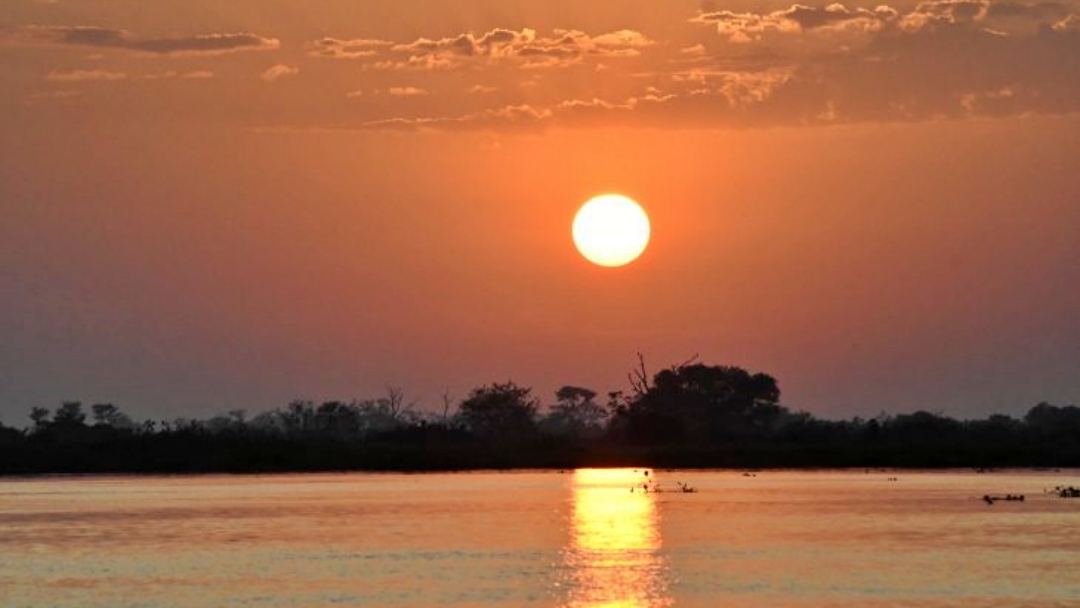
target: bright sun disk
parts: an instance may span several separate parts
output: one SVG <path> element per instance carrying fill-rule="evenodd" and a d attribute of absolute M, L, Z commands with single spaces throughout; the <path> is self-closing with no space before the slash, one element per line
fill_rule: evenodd
<path fill-rule="evenodd" d="M 581 254 L 590 261 L 601 266 L 612 267 L 622 266 L 638 258 L 647 246 L 650 236 L 650 222 L 643 208 L 630 198 L 615 194 L 605 194 L 593 198 L 583 205 L 574 218 L 572 229 L 574 243 Z"/>

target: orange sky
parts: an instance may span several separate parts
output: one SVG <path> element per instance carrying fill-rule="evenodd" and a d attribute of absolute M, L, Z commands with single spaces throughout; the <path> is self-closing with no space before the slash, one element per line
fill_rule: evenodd
<path fill-rule="evenodd" d="M 109 400 L 141 417 L 203 416 L 235 407 L 270 408 L 290 400 L 379 396 L 390 383 L 433 408 L 444 389 L 459 397 L 476 384 L 513 378 L 548 397 L 562 383 L 621 390 L 639 349 L 653 368 L 699 357 L 777 375 L 788 406 L 831 417 L 928 408 L 959 416 L 1022 412 L 1038 401 L 1080 402 L 1080 92 L 1080 4 L 949 2 L 791 9 L 789 4 L 653 1 L 184 2 L 11 0 L 0 12 L 0 421 L 21 424 L 32 405 L 53 406 L 63 399 Z M 596 268 L 577 255 L 569 236 L 573 213 L 591 195 L 614 191 L 636 198 L 653 219 L 653 241 L 641 260 L 619 270 Z"/>

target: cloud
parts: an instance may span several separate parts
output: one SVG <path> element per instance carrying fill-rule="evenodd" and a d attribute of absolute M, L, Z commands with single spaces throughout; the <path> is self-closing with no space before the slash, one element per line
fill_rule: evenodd
<path fill-rule="evenodd" d="M 174 71 L 157 72 L 137 74 L 104 70 L 78 70 L 63 71 L 53 70 L 45 76 L 45 81 L 56 82 L 90 82 L 94 81 L 105 82 L 114 82 L 130 80 L 150 81 L 155 80 L 162 80 L 178 78 L 185 79 L 209 79 L 214 77 L 214 72 L 202 70 L 181 73 Z"/>
<path fill-rule="evenodd" d="M 49 81 L 60 82 L 102 81 L 116 81 L 128 79 L 128 74 L 123 72 L 115 72 L 103 70 L 75 70 L 63 72 L 53 70 L 44 78 Z"/>
<path fill-rule="evenodd" d="M 345 40 L 327 37 L 309 43 L 309 56 L 339 59 L 353 59 L 373 57 L 377 55 L 381 49 L 391 46 L 395 43 L 381 40 L 369 39 L 359 39 Z"/>
<path fill-rule="evenodd" d="M 31 26 L 23 29 L 23 33 L 35 41 L 52 44 L 123 50 L 162 55 L 213 55 L 233 52 L 278 49 L 281 43 L 276 39 L 266 38 L 249 32 L 196 35 L 172 38 L 134 38 L 124 30 L 91 26 L 63 26 L 51 27 Z"/>
<path fill-rule="evenodd" d="M 392 42 L 366 39 L 346 40 L 326 38 L 310 43 L 311 55 L 343 59 L 380 58 L 371 65 L 378 69 L 393 70 L 434 70 L 459 68 L 470 64 L 510 62 L 527 67 L 563 67 L 591 58 L 635 57 L 654 42 L 641 33 L 633 30 L 619 30 L 593 36 L 578 30 L 557 29 L 546 37 L 531 29 L 511 30 L 499 28 L 480 34 L 470 32 L 439 39 L 420 38 L 410 42 Z"/>
<path fill-rule="evenodd" d="M 648 93 L 639 97 L 632 97 L 617 103 L 598 98 L 568 100 L 549 106 L 522 104 L 509 105 L 456 116 L 406 118 L 398 117 L 367 122 L 361 125 L 361 129 L 414 131 L 425 130 L 538 130 L 553 126 L 570 126 L 591 124 L 598 119 L 605 122 L 616 120 L 621 122 L 630 117 L 633 111 L 666 103 L 672 100 L 674 96 Z"/>
<path fill-rule="evenodd" d="M 71 101 L 79 99 L 82 92 L 73 90 L 53 90 L 51 91 L 43 91 L 31 93 L 24 98 L 24 104 L 32 106 L 53 101 Z"/>
<path fill-rule="evenodd" d="M 1035 19 L 1067 16 L 1069 5 L 1057 2 L 1044 2 L 1036 4 L 994 3 L 989 0 L 929 0 L 917 4 L 906 12 L 888 5 L 878 5 L 873 8 L 849 7 L 841 3 L 835 3 L 822 7 L 815 7 L 795 4 L 786 9 L 771 11 L 766 13 L 736 12 L 724 10 L 703 12 L 692 18 L 690 22 L 713 26 L 723 38 L 732 43 L 769 42 L 783 36 L 834 36 L 845 34 L 851 36 L 901 31 L 911 33 L 923 30 L 969 24 L 985 24 L 998 19 Z"/>
<path fill-rule="evenodd" d="M 427 90 L 420 88 L 409 86 L 405 87 L 392 87 L 388 89 L 388 93 L 393 96 L 402 97 L 422 96 L 430 94 Z"/>
<path fill-rule="evenodd" d="M 870 35 L 887 34 L 900 32 L 915 33 L 926 30 L 954 27 L 975 26 L 987 28 L 996 23 L 1006 24 L 1018 21 L 1030 21 L 1038 25 L 1038 20 L 1067 18 L 1074 4 L 1053 1 L 1030 4 L 984 0 L 928 0 L 917 4 L 906 12 L 888 5 L 878 5 L 873 8 L 851 7 L 838 3 L 817 7 L 794 4 L 788 8 L 765 13 L 721 11 L 701 12 L 689 21 L 693 23 L 711 25 L 727 41 L 732 43 L 775 42 L 782 37 L 820 37 L 841 35 Z"/>
<path fill-rule="evenodd" d="M 927 28 L 948 26 L 985 21 L 989 13 L 990 0 L 932 0 L 917 5 L 914 10 L 900 18 L 898 22 L 899 28 L 906 31 L 917 31 Z"/>
<path fill-rule="evenodd" d="M 1071 14 L 1055 23 L 1051 26 L 1053 31 L 1062 33 L 1073 32 L 1073 33 L 1080 32 L 1080 14 Z"/>
<path fill-rule="evenodd" d="M 763 13 L 722 11 L 704 12 L 691 19 L 692 23 L 711 25 L 730 43 L 744 43 L 766 40 L 771 37 L 812 32 L 829 33 L 846 32 L 854 34 L 877 32 L 898 16 L 896 10 L 886 6 L 879 6 L 872 10 L 863 8 L 852 8 L 836 3 L 822 8 L 794 5 L 787 9 Z"/>
<path fill-rule="evenodd" d="M 362 129 L 377 130 L 403 130 L 407 131 L 424 130 L 474 130 L 492 127 L 501 127 L 514 126 L 532 128 L 554 115 L 551 109 L 539 109 L 526 104 L 520 104 L 485 110 L 476 113 L 447 117 L 419 117 L 413 118 L 397 117 L 366 122 L 360 125 Z"/>
<path fill-rule="evenodd" d="M 261 73 L 260 78 L 267 82 L 274 82 L 284 77 L 292 77 L 298 75 L 300 71 L 298 67 L 284 64 L 275 64 Z"/>
<path fill-rule="evenodd" d="M 992 2 L 988 8 L 988 16 L 992 18 L 999 17 L 1006 18 L 1010 17 L 1044 19 L 1059 19 L 1067 16 L 1074 6 L 1066 2 L 1048 1 L 1031 3 L 1005 2 Z"/>
<path fill-rule="evenodd" d="M 920 3 L 906 11 L 884 5 L 869 9 L 834 4 L 821 9 L 795 5 L 787 9 L 763 13 L 701 12 L 692 22 L 714 26 L 725 46 L 713 55 L 718 66 L 726 59 L 738 66 L 740 54 L 729 50 L 749 45 L 773 56 L 775 64 L 789 70 L 785 79 L 767 82 L 768 96 L 755 101 L 752 86 L 747 95 L 737 93 L 742 86 L 697 80 L 702 89 L 746 100 L 748 114 L 784 123 L 921 120 L 1080 111 L 1080 82 L 1072 74 L 1080 49 L 1080 36 L 1075 35 L 1076 21 L 1065 15 L 1052 23 L 1045 19 L 1066 14 L 1066 6 L 1055 2 L 1032 5 L 992 3 L 988 0 L 936 0 Z"/>
<path fill-rule="evenodd" d="M 604 77 L 597 78 L 590 93 L 555 103 L 536 103 L 536 96 L 519 92 L 521 103 L 441 116 L 397 116 L 367 121 L 362 128 L 413 130 L 523 129 L 618 125 L 669 128 L 742 128 L 962 119 L 1080 112 L 1080 80 L 1075 77 L 1076 58 L 1080 56 L 1080 15 L 1057 4 L 999 6 L 984 0 L 933 0 L 901 10 L 887 5 L 864 8 L 835 4 L 820 8 L 800 6 L 760 13 L 702 12 L 692 21 L 716 29 L 717 39 L 689 47 L 672 47 L 665 61 L 646 64 L 648 69 L 632 74 L 643 83 L 642 91 L 632 97 L 612 97 Z M 487 61 L 493 51 L 477 52 L 471 39 L 453 46 L 462 57 Z M 409 51 L 439 52 L 450 44 L 441 40 Z M 500 37 L 514 48 L 520 48 L 512 31 Z"/>
<path fill-rule="evenodd" d="M 707 98 L 725 110 L 737 110 L 751 112 L 766 103 L 780 89 L 789 83 L 795 76 L 795 68 L 788 66 L 780 66 L 752 70 L 696 69 L 672 74 L 671 81 L 680 85 L 677 93 L 669 93 L 674 97 L 694 98 L 696 97 Z"/>
<path fill-rule="evenodd" d="M 597 33 L 569 30 L 498 29 L 407 41 L 325 38 L 309 44 L 309 55 L 357 61 L 362 70 L 463 70 L 453 75 L 414 73 L 395 77 L 413 86 L 381 90 L 382 96 L 406 97 L 438 90 L 444 104 L 355 103 L 352 114 L 332 128 L 418 130 L 534 130 L 552 127 L 623 126 L 658 128 L 746 128 L 982 118 L 1080 112 L 1080 81 L 1075 76 L 1076 58 L 1080 56 L 1080 0 L 1025 3 L 984 0 L 918 0 L 903 4 L 830 4 L 743 11 L 724 10 L 721 2 L 704 2 L 698 14 L 683 16 L 700 29 L 660 45 L 644 33 L 626 29 Z M 561 68 L 582 65 L 580 70 L 521 70 L 525 68 Z"/>

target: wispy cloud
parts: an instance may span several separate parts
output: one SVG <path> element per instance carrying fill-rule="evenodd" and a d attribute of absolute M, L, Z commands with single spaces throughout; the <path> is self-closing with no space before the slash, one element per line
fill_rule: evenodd
<path fill-rule="evenodd" d="M 381 49 L 392 46 L 393 42 L 371 39 L 356 39 L 346 40 L 327 37 L 315 41 L 309 44 L 309 56 L 339 59 L 357 59 L 373 57 L 377 55 Z"/>
<path fill-rule="evenodd" d="M 260 78 L 267 82 L 274 82 L 282 78 L 297 76 L 300 72 L 299 67 L 283 64 L 276 64 L 267 69 L 260 74 Z"/>
<path fill-rule="evenodd" d="M 40 91 L 31 93 L 24 98 L 25 105 L 33 106 L 52 101 L 76 100 L 80 98 L 82 94 L 80 91 L 72 90 L 54 90 L 50 91 Z"/>
<path fill-rule="evenodd" d="M 1080 0 L 1049 0 L 1031 3 L 984 0 L 928 0 L 914 4 L 800 5 L 768 10 L 723 10 L 719 2 L 694 14 L 672 16 L 683 32 L 661 42 L 636 29 L 590 32 L 568 29 L 499 28 L 444 36 L 397 40 L 364 37 L 316 38 L 288 63 L 276 63 L 258 75 L 269 84 L 304 72 L 314 86 L 320 81 L 310 68 L 320 57 L 340 63 L 322 64 L 318 71 L 349 72 L 331 84 L 341 107 L 334 119 L 354 128 L 447 129 L 540 128 L 548 126 L 629 125 L 655 127 L 742 127 L 932 120 L 1080 112 L 1080 82 L 1074 74 L 1080 51 Z M 107 49 L 159 55 L 201 55 L 278 48 L 279 41 L 250 33 L 205 34 L 172 38 L 140 38 L 123 30 L 91 26 L 69 27 L 17 26 L 8 30 L 38 43 Z M 211 71 L 145 73 L 126 63 L 123 70 L 103 62 L 54 69 L 43 78 L 58 83 L 138 81 L 171 78 L 211 78 Z M 430 100 L 404 103 L 399 99 L 426 97 Z"/>
<path fill-rule="evenodd" d="M 125 72 L 113 71 L 97 69 L 91 70 L 76 69 L 67 71 L 54 70 L 49 72 L 44 79 L 51 82 L 117 82 L 131 80 L 148 81 L 174 79 L 209 79 L 214 77 L 214 72 L 206 70 L 200 70 L 185 72 L 169 71 L 132 74 Z"/>
<path fill-rule="evenodd" d="M 404 87 L 390 87 L 388 90 L 388 94 L 399 97 L 408 97 L 429 95 L 429 93 L 426 89 L 410 86 Z"/>
<path fill-rule="evenodd" d="M 650 92 L 638 97 L 634 97 L 618 102 L 613 102 L 597 98 L 568 100 L 549 106 L 526 104 L 511 105 L 455 116 L 406 118 L 400 117 L 366 122 L 360 128 L 382 130 L 429 130 L 540 129 L 552 125 L 586 124 L 595 118 L 624 118 L 635 110 L 649 106 L 656 106 L 674 100 L 674 96 L 657 94 Z"/>
<path fill-rule="evenodd" d="M 264 37 L 248 32 L 203 34 L 171 38 L 136 38 L 124 30 L 92 26 L 28 26 L 20 31 L 30 39 L 42 43 L 110 49 L 117 49 L 162 55 L 211 55 L 243 51 L 269 50 L 279 48 L 281 43 L 276 39 Z"/>
<path fill-rule="evenodd" d="M 1073 33 L 1080 32 L 1080 14 L 1071 14 L 1050 26 L 1054 31 L 1062 33 L 1072 32 Z"/>
<path fill-rule="evenodd" d="M 97 81 L 113 81 L 126 80 L 130 76 L 126 73 L 102 70 L 73 70 L 71 71 L 52 71 L 44 78 L 49 81 L 64 82 Z"/>
<path fill-rule="evenodd" d="M 820 8 L 796 5 L 780 10 L 760 12 L 703 11 L 689 21 L 714 29 L 716 38 L 691 45 L 674 46 L 664 60 L 640 58 L 642 90 L 632 97 L 613 95 L 612 79 L 599 74 L 591 84 L 595 94 L 555 103 L 538 103 L 524 92 L 519 103 L 440 116 L 392 116 L 366 122 L 362 128 L 417 130 L 501 129 L 617 125 L 679 128 L 776 126 L 936 120 L 1080 112 L 1080 79 L 1075 78 L 1076 58 L 1080 56 L 1080 13 L 1074 4 L 1048 2 L 1035 5 L 993 3 L 988 0 L 934 0 L 903 9 L 882 4 L 869 8 L 833 4 Z M 411 43 L 406 51 L 427 61 L 498 61 L 505 56 L 521 57 L 520 31 L 494 35 L 504 49 L 476 37 Z M 614 75 L 624 85 L 627 75 L 623 70 Z M 614 36 L 615 40 L 635 40 L 632 36 Z M 566 57 L 582 56 L 575 50 Z"/>
<path fill-rule="evenodd" d="M 371 64 L 378 69 L 428 70 L 459 68 L 474 63 L 492 63 L 509 61 L 527 67 L 560 67 L 580 62 L 589 57 L 608 58 L 638 56 L 643 48 L 653 45 L 653 41 L 641 33 L 633 30 L 620 30 L 593 36 L 582 31 L 557 29 L 545 37 L 529 27 L 520 30 L 496 29 L 480 34 L 470 32 L 443 38 L 422 38 L 407 42 L 393 42 L 363 39 L 347 40 L 324 38 L 310 43 L 312 55 L 343 59 L 378 59 Z"/>

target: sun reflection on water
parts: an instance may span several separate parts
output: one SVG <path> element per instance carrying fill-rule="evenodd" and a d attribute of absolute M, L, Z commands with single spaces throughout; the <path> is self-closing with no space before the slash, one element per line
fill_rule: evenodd
<path fill-rule="evenodd" d="M 662 542 L 655 494 L 640 492 L 640 485 L 645 478 L 645 469 L 579 469 L 574 472 L 571 490 L 570 542 L 566 552 L 566 562 L 571 570 L 568 603 L 569 607 L 655 608 L 669 605 L 666 566 L 660 552 Z M 639 486 L 639 491 L 629 491 L 635 485 Z"/>

